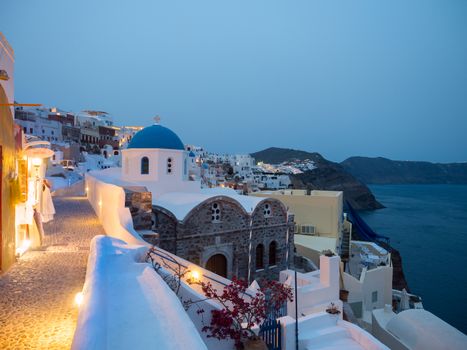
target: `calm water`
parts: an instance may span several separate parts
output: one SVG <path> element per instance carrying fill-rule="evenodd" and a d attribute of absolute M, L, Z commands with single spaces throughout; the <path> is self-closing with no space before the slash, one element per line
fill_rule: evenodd
<path fill-rule="evenodd" d="M 378 200 L 388 208 L 360 214 L 377 233 L 389 236 L 394 247 L 399 250 L 402 256 L 405 275 L 412 292 L 421 296 L 425 308 L 460 330 L 467 334 L 467 299 L 466 295 L 467 283 L 467 185 L 369 185 Z"/>

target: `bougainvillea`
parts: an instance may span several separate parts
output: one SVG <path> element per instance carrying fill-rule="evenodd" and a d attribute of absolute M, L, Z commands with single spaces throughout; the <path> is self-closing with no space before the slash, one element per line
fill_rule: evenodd
<path fill-rule="evenodd" d="M 288 301 L 292 301 L 293 297 L 291 288 L 275 281 L 262 281 L 260 290 L 252 295 L 247 290 L 247 283 L 243 280 L 234 277 L 231 283 L 223 288 L 222 293 L 215 289 L 210 282 L 206 282 L 200 281 L 192 282 L 200 285 L 203 292 L 207 298 L 216 300 L 223 308 L 219 310 L 212 310 L 211 320 L 210 324 L 203 327 L 202 331 L 209 333 L 207 337 L 213 337 L 219 339 L 225 339 L 229 338 L 235 341 L 236 346 L 240 346 L 243 339 L 254 339 L 256 336 L 252 329 L 256 325 L 261 325 L 266 318 L 270 315 L 277 315 L 278 310 Z M 203 310 L 199 310 L 198 313 L 203 313 Z"/>

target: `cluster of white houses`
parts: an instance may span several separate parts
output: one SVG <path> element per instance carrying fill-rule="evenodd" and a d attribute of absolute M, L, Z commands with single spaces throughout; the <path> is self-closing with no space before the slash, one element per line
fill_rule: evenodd
<path fill-rule="evenodd" d="M 137 131 L 141 130 L 141 127 L 135 127 L 129 126 L 123 127 L 115 126 L 113 122 L 113 118 L 107 113 L 103 111 L 87 110 L 76 113 L 68 112 L 57 108 L 35 107 L 25 107 L 19 106 L 14 109 L 15 123 L 21 127 L 24 134 L 36 137 L 44 141 L 51 142 L 54 148 L 58 149 L 65 144 L 78 145 L 86 149 L 89 149 L 96 146 L 100 149 L 107 147 L 117 150 L 125 146 Z"/>
<path fill-rule="evenodd" d="M 449 332 L 449 348 L 460 349 L 466 344 L 466 336 L 423 309 L 420 302 L 414 303 L 410 295 L 404 291 L 398 292 L 402 302 L 393 308 L 392 266 L 390 253 L 374 243 L 353 241 L 351 235 L 352 227 L 343 214 L 342 192 L 284 190 L 259 192 L 246 196 L 224 187 L 203 188 L 200 181 L 189 174 L 193 149 L 187 150 L 176 134 L 157 123 L 138 132 L 122 152 L 122 167 L 87 173 L 87 195 L 108 233 L 129 243 L 144 242 L 157 246 L 181 266 L 200 271 L 201 276 L 221 288 L 234 276 L 245 278 L 254 290 L 256 281 L 264 277 L 278 279 L 283 283 L 293 286 L 295 277 L 292 269 L 299 269 L 297 284 L 298 315 L 292 304 L 288 306 L 286 315 L 281 319 L 284 335 L 283 349 L 295 349 L 294 323 L 300 324 L 299 349 L 387 349 L 384 345 L 365 331 L 374 329 L 374 335 L 392 349 L 419 349 L 418 342 L 426 333 L 416 329 L 424 325 L 425 315 L 429 314 L 430 326 L 439 333 Z M 325 311 L 332 302 L 355 324 L 330 317 Z M 398 322 L 407 322 L 406 313 L 413 315 L 413 333 L 400 335 Z M 208 349 L 226 349 L 233 344 L 220 345 L 201 334 Z M 181 295 L 193 298 L 197 291 L 187 284 L 181 287 Z M 198 314 L 187 311 L 197 328 L 203 328 Z M 322 255 L 323 250 L 335 255 L 330 257 Z M 345 291 L 344 303 L 340 298 L 340 291 Z"/>

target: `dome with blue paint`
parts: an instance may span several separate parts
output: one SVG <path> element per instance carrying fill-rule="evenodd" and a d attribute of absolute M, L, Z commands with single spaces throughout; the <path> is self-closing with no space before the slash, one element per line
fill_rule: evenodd
<path fill-rule="evenodd" d="M 191 158 L 195 157 L 195 153 L 192 151 L 190 151 L 189 156 L 189 157 L 193 157 Z"/>
<path fill-rule="evenodd" d="M 129 143 L 127 148 L 130 149 L 140 148 L 163 149 L 184 150 L 184 146 L 180 138 L 171 130 L 158 124 L 156 124 L 145 128 L 136 133 L 133 137 Z"/>

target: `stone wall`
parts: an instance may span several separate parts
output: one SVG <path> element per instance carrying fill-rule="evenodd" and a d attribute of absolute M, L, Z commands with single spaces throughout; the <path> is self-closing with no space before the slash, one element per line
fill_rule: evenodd
<path fill-rule="evenodd" d="M 146 230 L 151 230 L 153 225 L 152 224 L 152 193 L 148 191 L 145 187 L 140 186 L 128 187 L 123 187 L 125 194 L 125 207 L 128 207 L 132 216 L 134 229 L 137 231 Z"/>
<path fill-rule="evenodd" d="M 176 242 L 178 221 L 172 213 L 159 206 L 153 206 L 152 209 L 154 215 L 155 223 L 155 227 L 153 228 L 158 234 L 158 244 L 161 248 L 170 252 L 176 255 Z M 157 243 L 149 240 L 147 241 L 152 244 L 156 244 Z"/>
<path fill-rule="evenodd" d="M 169 251 L 200 266 L 204 267 L 211 256 L 222 253 L 227 259 L 227 279 L 235 276 L 248 279 L 248 269 L 250 265 L 250 281 L 256 278 L 272 278 L 277 279 L 280 271 L 286 269 L 287 229 L 289 229 L 289 244 L 293 242 L 293 216 L 287 216 L 286 208 L 278 200 L 266 199 L 257 206 L 250 216 L 237 201 L 225 196 L 219 196 L 208 199 L 193 209 L 182 221 L 178 221 L 169 211 L 157 206 L 153 206 L 153 211 L 156 217 L 156 225 L 155 229 L 159 235 L 160 247 Z M 263 258 L 264 268 L 258 271 L 255 265 L 255 253 L 257 244 L 264 244 L 264 253 Z M 276 242 L 276 262 L 275 266 L 269 266 L 269 246 L 272 241 Z M 216 202 L 221 214 L 219 222 L 212 222 L 212 206 Z M 250 238 L 250 228 L 252 237 L 251 252 L 251 262 L 249 262 Z M 290 260 L 293 256 L 289 254 Z"/>

